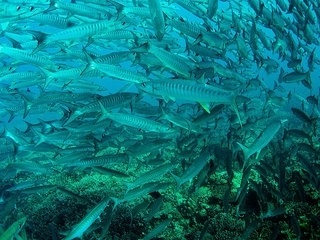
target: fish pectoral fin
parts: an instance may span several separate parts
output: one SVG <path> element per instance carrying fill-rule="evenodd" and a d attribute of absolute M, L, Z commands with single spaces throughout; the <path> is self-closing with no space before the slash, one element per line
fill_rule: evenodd
<path fill-rule="evenodd" d="M 201 103 L 200 101 L 200 104 L 205 111 L 210 114 L 210 104 L 208 103 Z"/>
<path fill-rule="evenodd" d="M 260 151 L 257 151 L 255 159 L 257 160 L 259 156 L 262 149 L 258 150 Z"/>
<path fill-rule="evenodd" d="M 164 96 L 163 98 L 166 103 L 168 103 L 170 100 L 175 101 L 175 98 L 174 97 L 170 97 Z"/>

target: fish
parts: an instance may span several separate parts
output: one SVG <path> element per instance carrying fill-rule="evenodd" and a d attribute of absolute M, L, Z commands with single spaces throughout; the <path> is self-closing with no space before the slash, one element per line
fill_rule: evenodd
<path fill-rule="evenodd" d="M 100 202 L 92 209 L 88 213 L 78 224 L 74 226 L 68 235 L 64 238 L 62 239 L 67 240 L 71 240 L 77 238 L 81 238 L 86 231 L 103 212 L 108 205 L 110 200 L 110 198 L 106 197 L 108 198 L 105 198 Z"/>
<path fill-rule="evenodd" d="M 297 108 L 293 107 L 292 106 L 291 110 L 294 115 L 299 119 L 304 122 L 308 124 L 313 124 L 314 120 L 314 119 L 309 116 L 303 111 Z"/>
<path fill-rule="evenodd" d="M 51 59 L 43 55 L 37 54 L 32 54 L 30 51 L 26 50 L 18 49 L 1 45 L 0 48 L 0 53 L 4 54 L 18 61 L 20 61 L 26 63 L 33 64 L 37 66 L 41 66 L 44 68 L 46 68 L 54 70 L 56 69 L 54 62 L 50 60 Z"/>
<path fill-rule="evenodd" d="M 128 154 L 122 153 L 124 154 L 119 154 L 113 155 L 115 154 L 109 155 L 96 156 L 90 157 L 86 157 L 77 161 L 70 161 L 70 159 L 63 163 L 66 166 L 71 167 L 77 166 L 78 167 L 95 167 L 108 165 L 121 164 L 129 163 L 130 161 L 130 157 Z M 61 164 L 63 164 L 62 163 L 58 163 Z"/>
<path fill-rule="evenodd" d="M 69 40 L 80 39 L 88 37 L 93 37 L 96 33 L 116 30 L 120 28 L 123 24 L 121 22 L 106 20 L 102 20 L 100 21 L 96 21 L 92 23 L 85 23 L 78 25 L 73 26 L 69 28 L 59 31 L 50 35 L 48 35 L 42 34 L 42 36 L 38 38 L 38 44 L 36 48 L 32 51 L 32 53 L 36 53 L 40 51 L 42 49 L 50 44 L 56 43 L 56 42 Z"/>
<path fill-rule="evenodd" d="M 318 187 L 319 165 L 316 161 L 319 151 L 317 70 L 320 64 L 318 39 L 320 15 L 319 2 L 315 0 L 295 1 L 262 1 L 172 0 L 168 1 L 152 0 L 110 0 L 106 1 L 92 0 L 28 0 L 1 1 L 0 86 L 0 220 L 5 228 L 22 216 L 26 209 L 32 216 L 33 228 L 23 228 L 11 238 L 57 239 L 59 233 L 71 226 L 66 238 L 106 239 L 119 237 L 137 239 L 174 238 L 171 226 L 183 226 L 181 218 L 172 217 L 164 206 L 175 206 L 183 218 L 193 216 L 200 225 L 195 228 L 184 228 L 185 238 L 210 238 L 216 230 L 222 239 L 248 238 L 254 230 L 257 236 L 262 234 L 259 225 L 272 219 L 275 229 L 263 228 L 275 238 L 280 235 L 286 239 L 288 231 L 278 224 L 284 215 L 277 215 L 278 208 L 296 200 L 305 201 Z M 208 209 L 216 209 L 217 199 L 225 213 L 234 212 L 239 216 L 253 216 L 248 223 L 239 218 L 239 226 L 231 231 L 219 231 L 221 215 L 211 215 Z M 197 199 L 196 210 L 190 200 L 204 191 L 215 198 L 206 202 L 209 219 L 204 219 L 203 196 Z M 71 210 L 89 208 L 85 217 L 68 214 Z M 54 212 L 55 224 L 48 228 L 40 227 L 51 217 Z M 298 230 L 293 216 L 291 224 L 296 235 L 303 238 L 304 232 Z M 310 222 L 310 215 L 306 207 L 306 220 Z M 45 202 L 35 201 L 45 196 Z M 63 205 L 62 212 L 54 211 Z M 316 205 L 309 201 L 311 210 Z M 100 224 L 94 221 L 100 215 Z M 218 192 L 213 190 L 220 184 Z"/>
<path fill-rule="evenodd" d="M 10 240 L 18 237 L 19 232 L 22 230 L 27 220 L 27 217 L 22 217 L 24 218 L 21 218 L 8 227 L 0 236 L 0 239 L 3 240 Z"/>
<path fill-rule="evenodd" d="M 150 207 L 150 212 L 149 210 L 147 217 L 146 215 L 145 219 L 148 223 L 159 211 L 163 205 L 163 196 L 161 196 L 157 199 L 156 199 Z"/>
<path fill-rule="evenodd" d="M 209 103 L 222 103 L 232 105 L 237 113 L 235 100 L 236 96 L 236 92 L 226 90 L 219 88 L 206 84 L 202 84 L 189 80 L 167 80 L 163 79 L 163 80 L 150 81 L 150 82 L 139 85 L 139 88 L 143 91 L 156 96 L 161 96 L 167 103 L 170 99 L 173 100 L 179 99 L 192 100 L 198 102 L 209 114 L 210 112 Z"/>
<path fill-rule="evenodd" d="M 161 180 L 162 177 L 168 172 L 169 172 L 173 169 L 174 165 L 170 163 L 168 163 L 159 166 L 153 169 L 142 174 L 132 182 L 126 184 L 127 188 L 127 192 L 135 188 L 150 182 Z"/>
<path fill-rule="evenodd" d="M 193 160 L 192 164 L 186 169 L 180 177 L 172 173 L 171 174 L 175 180 L 177 184 L 178 188 L 185 183 L 191 180 L 196 176 L 197 176 L 199 172 L 203 169 L 209 160 L 210 156 L 209 152 L 205 151 L 201 153 L 200 154 L 197 158 Z"/>
<path fill-rule="evenodd" d="M 88 63 L 86 67 L 87 68 L 82 71 L 84 72 L 88 71 L 89 68 L 91 70 L 96 69 L 104 73 L 108 76 L 116 78 L 122 80 L 134 83 L 144 83 L 150 81 L 144 74 L 134 72 L 127 69 L 110 64 L 102 63 L 98 63 L 93 60 L 88 54 L 86 54 L 88 61 Z"/>
<path fill-rule="evenodd" d="M 102 115 L 98 121 L 102 121 L 103 119 L 108 118 L 120 124 L 121 124 L 142 130 L 148 132 L 153 132 L 166 133 L 173 132 L 176 130 L 172 129 L 171 129 L 167 126 L 163 124 L 153 120 L 138 116 L 132 114 L 122 113 L 112 113 L 107 111 L 101 103 L 100 104 L 102 112 Z"/>
<path fill-rule="evenodd" d="M 111 94 L 106 96 L 102 96 L 90 103 L 88 103 L 82 107 L 79 107 L 73 111 L 67 120 L 64 124 L 64 125 L 68 125 L 69 124 L 79 117 L 85 114 L 86 113 L 99 112 L 101 108 L 100 105 L 109 110 L 115 108 L 129 104 L 134 103 L 137 99 L 138 101 L 138 94 L 133 92 L 118 92 L 120 93 Z"/>
<path fill-rule="evenodd" d="M 276 121 L 269 123 L 267 127 L 266 127 L 258 138 L 254 140 L 253 144 L 249 147 L 247 147 L 238 142 L 236 143 L 239 145 L 243 152 L 244 156 L 244 160 L 247 161 L 252 155 L 256 154 L 256 159 L 258 158 L 260 153 L 262 149 L 268 145 L 271 140 L 272 142 L 272 140 L 280 129 L 282 125 L 283 122 L 287 121 L 286 119 L 284 120 Z"/>
<path fill-rule="evenodd" d="M 94 170 L 100 173 L 105 175 L 109 175 L 123 178 L 127 178 L 131 176 L 127 174 L 122 172 L 123 171 L 120 171 L 113 169 L 100 166 L 95 166 L 97 167 L 93 167 Z"/>
<path fill-rule="evenodd" d="M 153 23 L 155 31 L 155 36 L 156 34 L 157 39 L 161 41 L 165 33 L 165 24 L 164 15 L 162 11 L 161 2 L 160 0 L 150 0 L 148 1 L 151 19 Z"/>
<path fill-rule="evenodd" d="M 218 2 L 220 1 L 216 0 L 209 0 L 208 3 L 207 16 L 210 18 L 212 18 L 216 13 L 218 9 Z"/>
<path fill-rule="evenodd" d="M 165 189 L 170 186 L 170 183 L 166 182 L 162 182 L 156 181 L 158 182 L 150 182 L 146 183 L 143 185 L 130 190 L 131 191 L 126 192 L 123 198 L 111 197 L 111 198 L 114 202 L 114 209 L 120 204 L 126 202 L 132 201 L 143 196 L 147 194 L 155 191 L 159 191 Z"/>
<path fill-rule="evenodd" d="M 162 64 L 164 68 L 171 70 L 173 74 L 176 74 L 186 79 L 189 79 L 192 75 L 192 71 L 194 67 L 195 67 L 193 62 L 186 58 L 178 54 L 174 54 L 170 52 L 156 46 L 148 42 L 137 48 L 134 48 L 133 51 L 138 52 L 146 52 L 150 53 L 156 57 Z"/>
<path fill-rule="evenodd" d="M 302 82 L 308 88 L 312 88 L 308 86 L 311 85 L 311 80 L 310 73 L 309 71 L 307 72 L 293 72 L 283 75 L 282 78 L 279 79 L 279 82 L 292 83 Z"/>
<path fill-rule="evenodd" d="M 143 240 L 150 240 L 163 232 L 168 226 L 171 222 L 172 221 L 171 219 L 167 219 L 163 221 L 153 229 L 145 236 L 144 235 Z"/>

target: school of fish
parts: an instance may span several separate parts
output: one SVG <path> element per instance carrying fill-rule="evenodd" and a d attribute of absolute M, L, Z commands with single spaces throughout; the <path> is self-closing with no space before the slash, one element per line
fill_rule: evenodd
<path fill-rule="evenodd" d="M 320 192 L 320 151 L 318 123 L 320 117 L 318 102 L 320 87 L 320 3 L 316 0 L 225 0 L 131 0 L 70 0 L 7 0 L 0 3 L 0 94 L 0 239 L 153 239 L 161 235 L 166 239 L 230 239 L 225 237 L 214 237 L 215 214 L 196 217 L 202 210 L 191 209 L 192 201 L 199 206 L 210 203 L 200 203 L 198 192 L 205 186 L 209 195 L 219 200 L 221 213 L 228 214 L 236 219 L 245 218 L 246 222 L 240 232 L 233 231 L 233 239 L 250 239 L 267 222 L 286 221 L 297 240 L 320 236 L 319 216 L 308 215 L 305 219 L 316 226 L 310 230 L 303 229 L 301 213 L 288 211 L 287 207 L 294 202 L 306 203 Z M 124 208 L 131 219 L 129 228 L 117 224 Z M 273 228 L 273 240 L 283 236 L 282 225 Z M 182 223 L 181 219 L 190 219 L 194 213 L 194 225 Z M 253 194 L 257 199 L 255 208 L 248 203 Z M 38 222 L 36 216 L 40 208 L 43 219 Z M 181 236 L 175 235 L 179 226 L 184 229 Z M 140 224 L 134 223 L 140 215 Z"/>

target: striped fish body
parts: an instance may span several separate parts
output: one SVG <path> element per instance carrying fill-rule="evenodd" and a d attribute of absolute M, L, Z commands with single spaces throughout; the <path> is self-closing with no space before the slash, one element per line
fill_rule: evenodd
<path fill-rule="evenodd" d="M 142 240 L 150 240 L 154 238 L 163 232 L 166 228 L 171 222 L 173 220 L 169 219 L 167 219 L 163 221 L 149 232 Z"/>
<path fill-rule="evenodd" d="M 149 182 L 153 182 L 159 180 L 168 172 L 175 166 L 170 163 L 167 163 L 151 170 L 143 174 L 134 181 L 135 182 L 129 183 L 127 185 L 127 191 L 131 191 L 130 190 L 143 185 L 144 184 Z"/>
<path fill-rule="evenodd" d="M 91 68 L 96 69 L 102 72 L 111 77 L 113 77 L 122 80 L 135 83 L 142 83 L 147 82 L 150 80 L 143 74 L 132 71 L 129 70 L 122 67 L 116 66 L 109 64 L 91 63 Z"/>
<path fill-rule="evenodd" d="M 166 100 L 172 99 L 173 100 L 178 99 L 194 101 L 201 103 L 218 103 L 233 104 L 236 95 L 233 91 L 229 91 L 218 88 L 210 85 L 202 84 L 189 80 L 159 80 L 150 82 L 139 85 L 141 86 L 139 87 L 144 91 L 152 95 L 161 96 Z"/>
<path fill-rule="evenodd" d="M 127 92 L 123 92 L 121 93 L 117 93 L 106 96 L 99 99 L 99 101 L 94 101 L 74 111 L 69 118 L 63 125 L 67 125 L 83 114 L 93 112 L 98 112 L 100 109 L 100 103 L 104 108 L 109 109 L 114 108 L 128 104 L 134 102 L 138 95 L 137 93 Z"/>
<path fill-rule="evenodd" d="M 98 33 L 103 32 L 112 31 L 117 29 L 121 26 L 122 26 L 120 22 L 116 22 L 107 20 L 101 20 L 103 21 L 98 21 L 91 23 L 87 23 L 75 26 L 70 27 L 56 33 L 46 36 L 42 36 L 38 41 L 38 46 L 33 50 L 33 54 L 41 50 L 42 48 L 51 43 L 68 40 L 75 40 L 82 39 L 88 37 L 92 37 Z"/>
<path fill-rule="evenodd" d="M 132 31 L 123 29 L 119 29 L 112 31 L 108 31 L 108 32 L 97 35 L 97 38 L 109 40 L 113 40 L 113 41 L 118 39 L 131 40 L 135 39 L 136 36 L 135 35 Z"/>
<path fill-rule="evenodd" d="M 192 72 L 191 62 L 187 59 L 180 56 L 167 51 L 150 44 L 149 45 L 148 52 L 152 54 L 162 62 L 163 66 L 174 71 L 174 72 L 187 79 L 191 77 L 191 70 Z"/>
<path fill-rule="evenodd" d="M 121 202 L 132 201 L 149 193 L 152 192 L 167 188 L 169 185 L 170 187 L 170 183 L 164 182 L 150 182 L 138 187 L 133 189 L 129 191 L 125 194 L 124 198 L 119 201 Z"/>
<path fill-rule="evenodd" d="M 81 238 L 83 234 L 94 222 L 97 219 L 107 206 L 109 202 L 109 198 L 107 198 L 103 200 L 90 211 L 71 231 L 64 239 L 65 240 L 71 240 L 77 238 Z"/>
<path fill-rule="evenodd" d="M 41 66 L 48 69 L 54 69 L 55 64 L 47 57 L 35 54 L 33 54 L 30 52 L 26 50 L 23 50 L 9 47 L 1 46 L 0 47 L 0 53 L 2 53 L 13 58 L 14 59 L 25 63 L 37 65 L 35 66 Z"/>
<path fill-rule="evenodd" d="M 199 158 L 194 159 L 193 163 L 189 166 L 189 168 L 185 170 L 181 177 L 179 177 L 173 174 L 172 175 L 176 181 L 178 186 L 179 187 L 186 182 L 191 180 L 192 179 L 204 168 L 207 163 L 209 159 L 210 155 L 208 152 L 203 152 L 197 157 Z"/>
<path fill-rule="evenodd" d="M 113 52 L 95 59 L 96 64 L 97 63 L 108 64 L 117 65 L 123 62 L 130 60 L 130 61 L 134 61 L 135 57 L 136 54 L 134 52 L 126 51 L 121 51 L 119 52 Z M 125 31 L 124 29 L 123 31 Z"/>
<path fill-rule="evenodd" d="M 102 20 L 104 21 L 95 21 L 97 22 L 83 24 L 69 28 L 66 29 L 51 35 L 46 38 L 46 42 L 49 43 L 57 41 L 68 40 L 73 40 L 91 36 L 95 35 L 97 33 L 102 32 L 107 30 L 111 31 L 112 30 L 116 30 L 120 25 L 120 23 L 117 23 L 112 21 L 106 20 Z"/>
<path fill-rule="evenodd" d="M 279 130 L 281 126 L 281 122 L 280 121 L 276 121 L 267 126 L 263 132 L 254 142 L 249 148 L 239 143 L 237 143 L 241 148 L 243 150 L 245 161 L 247 161 L 251 155 L 257 153 L 256 156 L 256 160 L 259 156 L 260 152 L 264 147 L 268 145 L 268 144 L 274 137 Z"/>
<path fill-rule="evenodd" d="M 189 22 L 179 19 L 172 19 L 171 22 L 172 27 L 173 27 L 182 33 L 195 39 L 203 32 L 207 30 L 198 24 L 189 23 Z"/>
<path fill-rule="evenodd" d="M 163 132 L 163 133 L 172 131 L 169 127 L 160 123 L 149 119 L 134 115 L 130 114 L 120 113 L 105 113 L 106 117 L 118 123 L 135 128 L 148 132 Z"/>
<path fill-rule="evenodd" d="M 104 155 L 96 157 L 86 158 L 79 161 L 76 161 L 68 163 L 67 166 L 90 167 L 101 166 L 117 164 L 122 163 L 120 164 L 129 163 L 129 156 L 126 154 L 117 154 L 115 155 Z"/>
<path fill-rule="evenodd" d="M 67 18 L 61 16 L 57 14 L 47 14 L 41 13 L 31 17 L 31 19 L 36 21 L 38 23 L 64 29 L 65 28 L 70 27 L 74 25 L 74 23 Z"/>

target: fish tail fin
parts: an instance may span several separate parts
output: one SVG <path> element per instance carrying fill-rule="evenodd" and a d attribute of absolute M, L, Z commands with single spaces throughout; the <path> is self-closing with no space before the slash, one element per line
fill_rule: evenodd
<path fill-rule="evenodd" d="M 115 210 L 117 206 L 121 203 L 122 203 L 122 200 L 116 197 L 110 197 L 110 198 L 114 203 L 113 210 Z"/>
<path fill-rule="evenodd" d="M 238 107 L 236 101 L 236 96 L 238 95 L 235 95 L 234 99 L 232 101 L 231 106 L 235 113 L 236 113 L 239 123 L 242 129 L 243 124 L 242 123 L 242 122 L 239 110 L 238 111 Z"/>
<path fill-rule="evenodd" d="M 170 172 L 170 173 L 176 182 L 177 184 L 177 188 L 181 188 L 180 187 L 182 184 L 180 177 L 177 176 Z"/>
<path fill-rule="evenodd" d="M 101 115 L 99 119 L 98 118 L 97 123 L 103 121 L 105 119 L 109 118 L 110 114 L 110 112 L 104 107 L 100 101 L 97 102 L 99 103 L 101 110 Z"/>
<path fill-rule="evenodd" d="M 47 140 L 46 136 L 43 134 L 39 132 L 33 128 L 32 129 L 33 133 L 39 138 L 36 144 L 35 143 L 35 147 L 39 146 L 40 144 L 46 142 Z"/>
<path fill-rule="evenodd" d="M 129 192 L 131 190 L 132 190 L 134 185 L 130 182 L 126 182 L 125 184 L 126 188 L 126 190 L 125 194 Z"/>
<path fill-rule="evenodd" d="M 24 94 L 20 93 L 19 93 L 22 99 L 23 99 L 24 105 L 23 119 L 27 118 L 26 117 L 29 113 L 33 105 L 32 99 L 28 96 Z"/>
<path fill-rule="evenodd" d="M 52 77 L 52 74 L 54 74 L 50 71 L 44 68 L 40 67 L 40 70 L 44 73 L 45 79 L 44 87 L 42 88 L 46 89 L 52 81 L 52 80 L 56 79 Z"/>
<path fill-rule="evenodd" d="M 131 51 L 138 53 L 146 53 L 148 52 L 150 47 L 150 43 L 148 41 L 144 43 L 137 47 L 131 49 Z"/>
<path fill-rule="evenodd" d="M 67 125 L 74 121 L 74 120 L 80 116 L 80 115 L 75 112 L 71 113 L 70 115 L 63 124 L 63 126 Z"/>
<path fill-rule="evenodd" d="M 248 148 L 240 143 L 238 142 L 236 143 L 239 145 L 243 152 L 245 161 L 247 161 L 250 156 L 249 155 L 249 148 Z"/>
<path fill-rule="evenodd" d="M 203 33 L 200 33 L 197 37 L 193 43 L 195 45 L 202 41 L 203 39 Z"/>
<path fill-rule="evenodd" d="M 48 8 L 49 9 L 47 9 L 43 12 L 46 13 L 56 10 L 58 8 L 54 5 L 56 4 L 56 0 L 50 0 L 50 4 Z"/>
<path fill-rule="evenodd" d="M 124 5 L 115 1 L 111 0 L 108 0 L 108 2 L 112 4 L 116 8 L 118 16 L 123 10 L 124 8 Z"/>
<path fill-rule="evenodd" d="M 280 71 L 278 79 L 278 82 L 281 83 L 283 82 L 284 70 L 285 69 L 281 68 Z"/>
<path fill-rule="evenodd" d="M 47 39 L 48 34 L 42 33 L 43 32 L 32 31 L 28 31 L 31 33 L 38 43 L 36 48 L 32 51 L 32 54 L 34 54 L 38 52 L 44 48 L 48 44 Z"/>
<path fill-rule="evenodd" d="M 82 76 L 86 73 L 96 68 L 94 60 L 90 54 L 85 50 L 85 46 L 82 50 L 85 55 L 87 62 L 86 66 L 82 71 L 80 74 L 80 76 Z"/>

